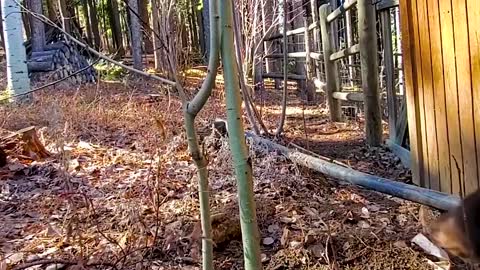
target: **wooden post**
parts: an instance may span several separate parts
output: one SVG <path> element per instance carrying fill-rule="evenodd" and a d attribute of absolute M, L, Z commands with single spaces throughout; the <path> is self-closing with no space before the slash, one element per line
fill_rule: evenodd
<path fill-rule="evenodd" d="M 400 13 L 399 9 L 395 9 L 395 35 L 396 53 L 401 54 L 402 52 L 401 36 L 400 23 Z M 398 72 L 398 77 L 399 85 L 399 91 L 400 95 L 404 97 L 405 95 L 404 86 L 405 82 L 404 78 L 403 63 L 402 56 L 397 56 L 396 59 L 397 66 Z"/>
<path fill-rule="evenodd" d="M 267 32 L 268 27 L 270 27 L 272 23 L 274 15 L 275 14 L 273 8 L 272 10 L 273 4 L 273 0 L 261 0 L 260 3 L 261 7 L 262 19 L 262 35 L 265 36 Z M 268 54 L 272 53 L 273 48 L 273 44 L 271 41 L 267 41 L 263 43 L 264 47 L 264 54 Z M 273 72 L 274 70 L 272 60 L 268 59 L 267 59 L 265 63 L 265 70 L 268 74 L 268 72 Z"/>
<path fill-rule="evenodd" d="M 330 6 L 326 4 L 321 6 L 319 12 L 320 18 L 321 36 L 322 42 L 325 67 L 327 95 L 327 100 L 330 112 L 330 120 L 335 122 L 342 121 L 342 116 L 340 104 L 339 100 L 334 99 L 333 94 L 334 92 L 338 92 L 340 88 L 340 84 L 339 79 L 337 66 L 335 62 L 330 60 L 330 56 L 332 53 L 334 48 L 332 38 L 331 31 L 330 27 L 327 22 L 327 16 L 331 11 Z"/>
<path fill-rule="evenodd" d="M 259 0 L 254 0 L 253 27 L 253 32 L 254 30 L 253 36 L 254 42 L 252 47 L 253 55 L 253 67 L 254 85 L 254 89 L 257 91 L 262 90 L 263 80 L 262 76 L 263 72 L 263 61 L 262 56 L 265 53 L 264 48 L 264 43 L 262 40 L 262 33 L 259 26 L 259 19 L 260 15 L 259 8 Z M 262 43 L 262 46 L 259 46 L 260 43 Z"/>
<path fill-rule="evenodd" d="M 389 127 L 389 138 L 397 144 L 401 145 L 402 142 L 396 141 L 397 135 L 396 125 L 397 119 L 397 107 L 398 107 L 396 94 L 394 82 L 394 67 L 393 56 L 392 39 L 391 30 L 390 9 L 386 9 L 380 12 L 381 18 L 382 29 L 383 51 L 384 63 L 385 67 L 386 79 L 387 103 L 388 105 Z"/>
<path fill-rule="evenodd" d="M 376 31 L 376 20 L 375 7 L 370 0 L 358 0 L 357 8 L 358 10 L 358 27 L 360 52 L 361 68 L 362 88 L 364 92 L 365 101 L 364 104 L 365 118 L 366 140 L 368 145 L 373 146 L 377 146 L 381 144 L 382 140 L 382 131 L 378 82 L 377 44 Z"/>
<path fill-rule="evenodd" d="M 346 24 L 346 31 L 347 47 L 350 47 L 354 45 L 353 43 L 353 39 L 352 22 L 351 12 L 352 11 L 348 10 L 345 12 Z M 356 78 L 355 69 L 353 66 L 354 64 L 354 56 L 352 55 L 348 57 L 348 68 L 350 79 L 351 86 L 354 87 L 354 79 Z"/>
<path fill-rule="evenodd" d="M 313 82 L 314 73 L 313 70 L 312 60 L 310 56 L 310 33 L 308 28 L 310 21 L 311 13 L 305 7 L 304 25 L 305 29 L 304 36 L 304 42 L 306 54 L 305 61 L 306 76 L 306 80 L 304 92 L 306 97 L 307 102 L 309 103 L 313 101 L 315 97 L 315 86 Z"/>
<path fill-rule="evenodd" d="M 320 48 L 320 35 L 318 23 L 319 19 L 318 9 L 318 5 L 317 0 L 311 0 L 311 7 L 312 15 L 311 13 L 313 23 L 316 23 L 317 25 L 318 26 L 313 29 L 313 39 L 314 43 L 313 44 L 313 48 Z M 315 70 L 315 74 L 317 79 L 320 79 L 320 75 L 319 62 L 315 60 L 314 64 Z"/>
<path fill-rule="evenodd" d="M 302 26 L 303 24 L 302 16 L 301 11 L 303 11 L 303 1 L 291 1 L 293 9 L 290 13 L 290 19 L 293 25 L 292 25 L 291 29 L 296 29 Z M 297 52 L 301 50 L 301 43 L 305 41 L 305 37 L 302 38 L 300 35 L 291 35 L 292 42 L 290 44 L 291 49 L 289 51 Z M 295 73 L 298 75 L 305 75 L 305 64 L 300 61 L 300 59 L 295 59 Z M 300 80 L 302 81 L 297 81 L 297 86 L 298 92 L 302 95 L 306 96 L 305 94 L 307 90 L 307 85 L 306 81 Z"/>

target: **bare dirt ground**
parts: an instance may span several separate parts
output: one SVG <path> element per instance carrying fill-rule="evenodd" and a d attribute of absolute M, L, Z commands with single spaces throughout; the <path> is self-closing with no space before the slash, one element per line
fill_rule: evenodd
<path fill-rule="evenodd" d="M 101 82 L 97 85 L 65 89 L 48 89 L 34 93 L 34 104 L 20 108 L 7 105 L 0 105 L 0 129 L 13 131 L 32 125 L 36 126 L 42 142 L 53 155 L 44 161 L 33 161 L 26 157 L 13 154 L 9 157 L 7 166 L 0 168 L 0 269 L 53 269 L 60 267 L 74 269 L 200 269 L 198 234 L 199 209 L 195 168 L 188 154 L 179 102 L 172 93 L 170 99 L 155 81 L 127 81 L 123 83 Z M 422 229 L 418 219 L 419 205 L 349 185 L 342 185 L 318 173 L 306 170 L 273 153 L 267 153 L 250 144 L 254 165 L 254 179 L 258 221 L 261 233 L 262 255 L 265 269 L 431 269 L 428 263 L 429 257 L 409 241 Z M 406 182 L 410 181 L 410 174 L 388 150 L 381 148 L 369 149 L 363 146 L 362 119 L 344 124 L 330 124 L 321 105 L 303 106 L 292 97 L 286 125 L 285 144 L 295 143 L 314 152 L 348 164 L 358 170 Z M 236 188 L 227 140 L 206 136 L 205 141 L 209 161 L 212 209 L 216 217 L 214 221 L 215 261 L 216 269 L 244 269 L 236 202 Z M 211 119 L 225 115 L 220 83 L 212 99 L 201 114 L 198 124 L 207 135 Z M 272 97 L 262 110 L 268 126 L 273 127 L 278 119 L 278 92 L 269 89 Z M 188 79 L 192 95 L 201 81 L 201 73 Z"/>

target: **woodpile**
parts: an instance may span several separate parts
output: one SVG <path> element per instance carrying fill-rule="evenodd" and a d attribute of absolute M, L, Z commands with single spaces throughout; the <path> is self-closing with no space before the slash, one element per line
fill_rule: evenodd
<path fill-rule="evenodd" d="M 58 41 L 54 43 L 46 45 L 43 51 L 30 53 L 27 63 L 29 73 L 39 73 L 42 75 L 47 72 L 51 72 L 54 80 L 62 79 L 72 75 L 72 76 L 67 79 L 70 83 L 75 84 L 87 83 L 96 81 L 96 72 L 94 68 L 89 66 L 90 64 L 85 56 L 81 54 L 77 46 L 68 43 L 64 41 Z M 81 70 L 81 72 L 75 73 Z"/>

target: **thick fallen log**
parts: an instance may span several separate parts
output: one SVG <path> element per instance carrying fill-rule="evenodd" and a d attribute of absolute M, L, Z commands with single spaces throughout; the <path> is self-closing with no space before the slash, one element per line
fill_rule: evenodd
<path fill-rule="evenodd" d="M 449 194 L 399 182 L 360 172 L 350 168 L 345 167 L 314 157 L 307 155 L 295 150 L 291 150 L 284 146 L 275 143 L 269 140 L 260 137 L 250 132 L 246 132 L 246 137 L 251 139 L 254 143 L 265 146 L 269 149 L 280 152 L 294 162 L 306 167 L 322 173 L 328 176 L 357 185 L 383 193 L 436 208 L 443 210 L 449 210 L 457 206 L 460 202 L 460 198 Z"/>
<path fill-rule="evenodd" d="M 27 63 L 27 67 L 29 71 L 34 72 L 42 72 L 53 71 L 55 66 L 53 61 L 43 61 L 33 60 L 29 60 Z"/>

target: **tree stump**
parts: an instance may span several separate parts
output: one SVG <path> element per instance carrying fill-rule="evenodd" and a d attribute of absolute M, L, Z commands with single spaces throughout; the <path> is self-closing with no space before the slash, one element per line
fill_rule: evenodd
<path fill-rule="evenodd" d="M 6 131 L 7 135 L 0 138 L 0 149 L 3 149 L 5 154 L 5 160 L 6 158 L 6 153 L 10 156 L 16 156 L 33 160 L 39 160 L 47 158 L 51 156 L 51 154 L 45 148 L 38 137 L 35 126 L 31 126 L 17 131 L 16 132 Z M 2 153 L 0 153 L 0 165 L 1 163 L 1 159 Z"/>

